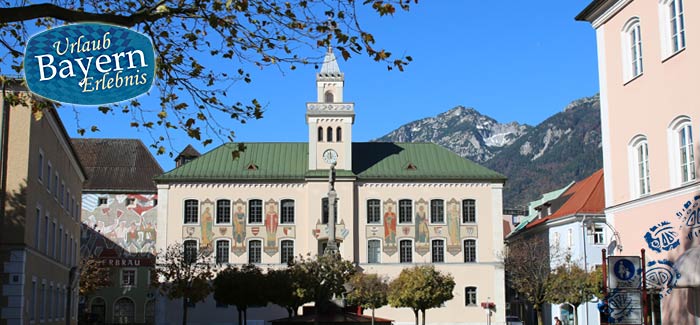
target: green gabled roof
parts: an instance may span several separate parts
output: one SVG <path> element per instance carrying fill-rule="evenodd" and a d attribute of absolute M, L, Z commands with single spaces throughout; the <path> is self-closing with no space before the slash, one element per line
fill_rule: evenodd
<path fill-rule="evenodd" d="M 237 148 L 237 144 L 227 143 L 195 159 L 156 178 L 156 182 L 165 183 L 175 181 L 220 181 L 243 180 L 303 180 L 307 178 L 327 177 L 327 170 L 308 171 L 308 143 L 286 143 L 245 143 L 246 149 L 237 160 L 232 158 L 232 152 Z M 372 142 L 368 143 L 353 143 L 353 171 L 337 170 L 337 177 L 356 177 L 360 179 L 381 179 L 385 180 L 400 179 L 470 180 L 505 181 L 504 176 L 463 158 L 440 146 L 429 143 L 389 143 Z"/>

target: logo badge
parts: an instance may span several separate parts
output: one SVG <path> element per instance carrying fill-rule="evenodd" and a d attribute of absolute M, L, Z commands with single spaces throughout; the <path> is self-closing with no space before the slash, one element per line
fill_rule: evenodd
<path fill-rule="evenodd" d="M 155 62 L 153 44 L 147 36 L 123 27 L 94 23 L 86 23 L 63 26 L 51 29 L 35 35 L 28 41 L 25 53 L 24 64 L 25 77 L 29 90 L 38 95 L 51 100 L 64 103 L 84 105 L 102 105 L 131 99 L 149 91 L 154 80 Z"/>

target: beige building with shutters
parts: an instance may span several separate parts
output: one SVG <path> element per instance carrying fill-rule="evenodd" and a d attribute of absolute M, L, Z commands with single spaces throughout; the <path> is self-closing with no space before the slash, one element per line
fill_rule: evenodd
<path fill-rule="evenodd" d="M 425 143 L 352 143 L 352 129 L 356 117 L 355 104 L 343 99 L 344 77 L 332 52 L 328 52 L 316 80 L 317 101 L 308 103 L 305 110 L 309 141 L 302 143 L 245 143 L 246 149 L 237 160 L 231 158 L 237 144 L 224 144 L 156 178 L 158 193 L 157 247 L 161 250 L 174 243 L 182 243 L 191 249 L 209 249 L 219 264 L 239 264 L 252 263 L 265 269 L 283 267 L 288 259 L 301 254 L 321 254 L 328 240 L 328 175 L 331 162 L 336 164 L 337 222 L 335 235 L 341 255 L 367 272 L 375 272 L 393 279 L 405 268 L 427 263 L 455 276 L 454 298 L 441 307 L 427 311 L 427 322 L 438 324 L 487 324 L 487 316 L 480 304 L 487 301 L 495 302 L 496 309 L 490 320 L 492 324 L 505 324 L 504 270 L 499 255 L 503 247 L 502 220 L 502 192 L 504 176 L 462 158 L 438 145 Z M 190 322 L 200 324 L 233 324 L 236 317 L 235 307 L 218 306 L 211 298 L 205 303 L 198 304 L 189 312 Z M 161 301 L 157 308 L 157 323 L 172 324 L 180 321 L 182 301 Z M 376 311 L 376 316 L 395 320 L 397 324 L 413 324 L 414 316 L 412 310 L 386 307 Z M 288 316 L 281 308 L 272 307 L 248 311 L 249 322 L 263 322 Z"/>
<path fill-rule="evenodd" d="M 37 105 L 42 99 L 34 98 L 17 82 L 8 82 L 2 86 L 4 94 L 10 96 L 1 103 L 2 148 L 6 148 L 2 156 L 2 192 L 4 196 L 0 226 L 0 324 L 77 324 L 78 281 L 76 272 L 79 261 L 80 223 L 80 198 L 85 175 L 62 123 L 52 105 L 44 108 L 41 118 L 32 113 L 32 106 Z"/>

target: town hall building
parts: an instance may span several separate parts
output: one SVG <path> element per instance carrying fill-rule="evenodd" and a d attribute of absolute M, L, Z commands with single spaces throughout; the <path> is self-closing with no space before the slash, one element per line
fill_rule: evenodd
<path fill-rule="evenodd" d="M 416 265 L 430 264 L 455 278 L 454 298 L 439 308 L 431 309 L 427 318 L 430 323 L 453 324 L 486 324 L 487 316 L 481 306 L 481 302 L 493 302 L 497 307 L 490 320 L 491 324 L 505 324 L 504 267 L 499 257 L 503 247 L 502 210 L 502 193 L 505 177 L 432 143 L 352 143 L 352 130 L 356 115 L 354 103 L 343 99 L 344 75 L 340 70 L 333 53 L 329 50 L 316 80 L 317 101 L 306 104 L 306 121 L 308 125 L 308 142 L 245 143 L 246 148 L 236 159 L 232 154 L 239 146 L 233 143 L 224 144 L 156 178 L 159 203 L 157 207 L 157 249 L 164 250 L 170 245 L 180 243 L 187 249 L 208 249 L 218 263 L 242 264 L 253 263 L 265 269 L 285 266 L 289 260 L 300 254 L 322 254 L 329 239 L 328 177 L 330 166 L 334 163 L 336 172 L 335 190 L 337 194 L 335 238 L 342 257 L 353 262 L 366 272 L 396 278 L 402 269 Z M 219 306 L 211 298 L 188 311 L 191 323 L 231 323 L 236 312 L 234 307 Z M 181 321 L 182 301 L 162 301 L 158 304 L 156 322 L 173 324 Z M 412 310 L 387 307 L 376 310 L 377 317 L 392 319 L 398 324 L 414 323 Z M 248 311 L 248 322 L 259 323 L 288 316 L 281 308 L 277 311 L 260 309 Z"/>

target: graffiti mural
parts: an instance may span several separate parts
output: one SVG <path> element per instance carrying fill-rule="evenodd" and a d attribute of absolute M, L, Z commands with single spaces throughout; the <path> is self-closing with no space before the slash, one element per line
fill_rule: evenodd
<path fill-rule="evenodd" d="M 81 253 L 85 255 L 92 255 L 102 258 L 136 257 L 140 255 L 151 255 L 155 253 L 157 209 L 155 209 L 158 195 L 128 194 L 111 194 L 107 195 L 97 194 L 84 194 L 82 198 Z"/>
<path fill-rule="evenodd" d="M 246 251 L 245 243 L 246 235 L 246 202 L 240 199 L 239 199 L 234 203 L 233 222 L 233 228 L 232 232 L 233 238 L 232 252 L 236 255 L 239 256 L 243 255 Z"/>
<path fill-rule="evenodd" d="M 279 218 L 277 202 L 271 199 L 265 203 L 266 208 L 265 211 L 266 211 L 265 218 L 264 222 L 266 231 L 266 243 L 264 247 L 264 251 L 270 256 L 276 254 L 278 250 L 277 243 L 277 231 L 279 223 Z"/>
<path fill-rule="evenodd" d="M 647 264 L 646 276 L 647 284 L 650 287 L 659 290 L 662 297 L 667 296 L 672 290 L 680 277 L 680 273 L 674 268 L 674 263 L 668 260 L 662 259 L 663 260 L 649 261 Z"/>
<path fill-rule="evenodd" d="M 692 202 L 688 201 L 683 205 L 683 209 L 676 214 L 679 218 L 681 222 L 681 227 L 680 227 L 682 231 L 689 241 L 692 241 L 700 237 L 700 195 L 694 197 Z"/>
<path fill-rule="evenodd" d="M 679 246 L 680 242 L 679 234 L 668 221 L 664 221 L 652 227 L 651 227 L 644 237 L 647 244 L 650 249 L 657 252 L 665 251 L 669 251 Z"/>

